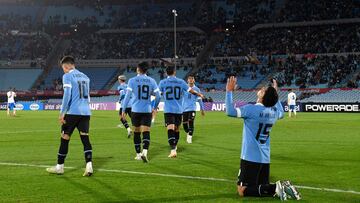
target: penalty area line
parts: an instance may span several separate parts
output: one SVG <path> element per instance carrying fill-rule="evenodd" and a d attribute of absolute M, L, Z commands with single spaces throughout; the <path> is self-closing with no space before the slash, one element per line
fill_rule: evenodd
<path fill-rule="evenodd" d="M 158 176 L 165 177 L 180 178 L 185 179 L 206 180 L 211 181 L 226 182 L 230 182 L 234 183 L 237 181 L 233 180 L 220 178 L 206 177 L 194 176 L 190 176 L 171 174 L 156 173 L 148 172 L 130 171 L 126 170 L 110 169 L 105 169 L 99 168 L 101 169 L 97 169 L 94 171 L 105 172 L 113 173 L 134 174 L 139 175 Z M 327 192 L 346 193 L 360 195 L 359 191 L 350 190 L 346 190 L 330 188 L 322 188 L 307 186 L 295 185 L 297 188 L 311 190 L 323 191 Z M 20 163 L 16 163 L 0 162 L 0 165 L 5 166 L 26 167 L 43 168 L 52 167 L 47 165 L 28 164 Z M 64 168 L 70 169 L 74 169 L 77 167 L 66 167 Z"/>

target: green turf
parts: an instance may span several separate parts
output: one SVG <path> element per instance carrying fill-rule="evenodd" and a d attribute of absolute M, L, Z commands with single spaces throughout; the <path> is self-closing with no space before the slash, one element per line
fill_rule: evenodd
<path fill-rule="evenodd" d="M 151 133 L 151 144 L 149 153 L 150 163 L 146 164 L 133 160 L 135 155 L 132 140 L 126 138 L 125 129 L 116 128 L 118 121 L 116 112 L 94 111 L 91 122 L 91 140 L 93 145 L 94 169 L 110 169 L 154 173 L 221 178 L 235 181 L 227 182 L 189 179 L 148 175 L 96 171 L 91 178 L 82 177 L 84 162 L 81 142 L 77 133 L 73 134 L 66 165 L 76 168 L 66 170 L 64 176 L 48 175 L 44 168 L 0 165 L 0 202 L 7 202 L 150 202 L 253 202 L 280 201 L 274 198 L 237 198 L 235 182 L 239 166 L 239 157 L 241 145 L 242 120 L 226 117 L 224 113 L 207 113 L 206 117 L 197 116 L 194 144 L 185 144 L 185 136 L 182 132 L 177 159 L 166 158 L 169 152 L 166 131 L 162 124 L 164 118 L 160 113 Z M 296 119 L 286 118 L 275 125 L 271 134 L 272 159 L 271 170 L 271 180 L 290 179 L 297 185 L 325 188 L 360 191 L 360 114 L 301 113 Z M 17 118 L 8 118 L 2 110 L 0 117 L 0 162 L 42 165 L 54 165 L 59 144 L 59 125 L 57 121 L 58 112 L 19 112 Z M 339 193 L 302 189 L 303 201 L 308 202 L 360 202 L 360 194 Z"/>

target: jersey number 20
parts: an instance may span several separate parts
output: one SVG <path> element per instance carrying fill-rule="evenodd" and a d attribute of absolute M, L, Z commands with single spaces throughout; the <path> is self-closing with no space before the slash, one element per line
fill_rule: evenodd
<path fill-rule="evenodd" d="M 165 96 L 166 94 L 166 100 L 180 100 L 181 94 L 181 88 L 177 86 L 173 87 L 166 87 L 166 91 Z"/>

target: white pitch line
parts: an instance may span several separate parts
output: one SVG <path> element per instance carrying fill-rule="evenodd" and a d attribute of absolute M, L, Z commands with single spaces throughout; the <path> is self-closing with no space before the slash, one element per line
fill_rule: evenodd
<path fill-rule="evenodd" d="M 236 180 L 232 180 L 220 178 L 207 177 L 191 176 L 178 175 L 174 174 L 169 174 L 155 173 L 147 172 L 129 171 L 125 170 L 109 169 L 98 169 L 96 170 L 101 172 L 120 173 L 130 174 L 145 175 L 155 176 L 168 177 L 178 178 L 189 179 L 204 180 L 213 181 L 226 182 L 230 182 L 234 183 L 235 181 Z M 315 187 L 305 186 L 296 185 L 296 187 L 303 189 L 322 191 L 328 192 L 345 193 L 360 195 L 359 191 L 350 190 L 346 190 L 330 188 L 319 188 Z M 26 164 L 18 163 L 14 163 L 0 162 L 0 165 L 7 166 L 19 166 L 28 167 L 43 168 L 52 167 L 47 165 Z M 75 169 L 75 167 L 64 167 L 70 169 Z"/>
<path fill-rule="evenodd" d="M 39 132 L 39 133 L 43 132 L 47 132 L 54 133 L 59 132 L 60 134 L 60 127 L 59 130 L 49 129 L 37 130 L 33 130 L 29 131 L 31 130 L 25 131 L 27 130 L 21 131 L 8 131 L 0 132 L 0 134 L 14 134 L 31 133 L 35 133 Z M 109 127 L 107 128 L 92 128 L 89 130 L 103 130 L 112 129 L 116 129 L 116 127 Z"/>

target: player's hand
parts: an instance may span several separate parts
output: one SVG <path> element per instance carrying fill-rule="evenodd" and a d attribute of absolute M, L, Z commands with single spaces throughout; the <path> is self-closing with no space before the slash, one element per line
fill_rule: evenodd
<path fill-rule="evenodd" d="M 201 110 L 201 115 L 204 116 L 205 116 L 205 111 Z"/>
<path fill-rule="evenodd" d="M 122 119 L 126 119 L 126 113 L 124 112 L 123 111 L 121 115 Z"/>
<path fill-rule="evenodd" d="M 60 125 L 61 124 L 63 124 L 61 125 L 66 124 L 66 122 L 64 118 L 64 115 L 60 115 L 59 118 Z"/>
<path fill-rule="evenodd" d="M 200 92 L 198 96 L 202 98 L 203 99 L 205 99 L 205 96 L 202 94 Z"/>
<path fill-rule="evenodd" d="M 273 86 L 276 90 L 277 92 L 278 90 L 278 84 L 276 80 L 274 79 L 272 79 L 272 82 Z"/>
<path fill-rule="evenodd" d="M 234 76 L 232 76 L 228 78 L 226 86 L 226 91 L 231 92 L 235 90 L 237 85 L 237 78 Z"/>

